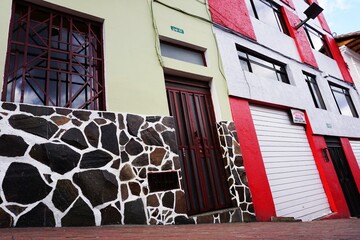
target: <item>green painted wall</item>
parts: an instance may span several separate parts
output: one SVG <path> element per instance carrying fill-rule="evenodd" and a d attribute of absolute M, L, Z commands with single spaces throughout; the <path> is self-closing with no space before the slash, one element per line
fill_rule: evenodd
<path fill-rule="evenodd" d="M 155 45 L 158 36 L 154 30 L 152 16 L 150 0 L 105 0 L 101 1 L 95 0 L 49 0 L 45 1 L 33 0 L 33 2 L 86 17 L 91 17 L 104 22 L 105 75 L 107 110 L 117 112 L 128 112 L 147 115 L 169 115 L 164 81 L 164 71 L 159 62 Z M 179 12 L 155 2 L 152 5 L 156 24 L 159 35 L 198 46 L 206 49 L 207 67 L 195 65 L 172 59 L 163 58 L 164 68 L 179 72 L 198 75 L 211 79 L 212 93 L 217 120 L 231 120 L 231 114 L 228 100 L 226 83 L 219 69 L 217 49 L 212 30 L 211 24 Z M 0 36 L 0 65 L 4 66 L 10 14 L 11 0 L 0 0 L 0 28 L 2 32 Z M 210 19 L 205 5 L 201 1 L 189 0 L 176 1 L 172 0 L 163 0 L 161 2 L 203 18 Z M 184 35 L 171 30 L 170 26 L 175 26 L 184 30 Z M 3 66 L 0 70 L 0 75 L 3 76 Z"/>

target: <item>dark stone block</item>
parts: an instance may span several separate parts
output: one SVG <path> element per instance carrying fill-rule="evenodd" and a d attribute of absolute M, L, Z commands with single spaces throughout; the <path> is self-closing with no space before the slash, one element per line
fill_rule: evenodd
<path fill-rule="evenodd" d="M 108 163 L 113 160 L 113 157 L 108 153 L 101 150 L 93 150 L 95 151 L 88 152 L 84 154 L 80 163 L 80 168 L 84 168 L 82 169 L 89 168 L 97 168 L 105 166 Z"/>
<path fill-rule="evenodd" d="M 86 137 L 91 145 L 96 148 L 98 147 L 99 139 L 100 134 L 98 126 L 95 123 L 91 122 L 85 127 L 84 132 Z"/>
<path fill-rule="evenodd" d="M 63 174 L 72 170 L 77 166 L 80 159 L 80 154 L 76 152 L 67 146 L 62 144 L 45 143 L 45 144 L 38 145 L 38 144 L 34 145 L 30 152 L 30 156 L 40 162 L 50 167 L 52 171 L 54 171 L 58 173 Z"/>
<path fill-rule="evenodd" d="M 118 114 L 118 118 L 119 128 L 121 130 L 125 129 L 124 118 L 122 114 Z"/>
<path fill-rule="evenodd" d="M 107 112 L 103 112 L 103 117 L 113 122 L 115 122 L 116 118 L 116 117 L 114 113 Z"/>
<path fill-rule="evenodd" d="M 243 160 L 242 156 L 237 156 L 236 155 L 234 163 L 236 165 L 234 166 L 241 167 L 243 166 Z"/>
<path fill-rule="evenodd" d="M 129 140 L 129 138 L 125 132 L 126 131 L 121 131 L 119 138 L 119 141 L 120 145 L 125 145 Z"/>
<path fill-rule="evenodd" d="M 160 205 L 158 197 L 156 194 L 151 194 L 153 195 L 149 195 L 147 198 L 147 206 L 154 207 L 159 207 Z"/>
<path fill-rule="evenodd" d="M 127 118 L 127 125 L 128 131 L 131 135 L 136 137 L 138 134 L 139 129 L 141 125 L 144 121 L 144 119 L 140 116 L 136 115 L 128 114 L 126 120 Z"/>
<path fill-rule="evenodd" d="M 150 157 L 151 163 L 152 164 L 156 166 L 160 166 L 164 157 L 166 153 L 166 150 L 163 148 L 155 148 L 155 150 L 154 151 L 150 153 Z"/>
<path fill-rule="evenodd" d="M 65 132 L 61 138 L 61 140 L 69 144 L 70 145 L 82 150 L 88 148 L 88 146 L 85 139 L 83 134 L 80 130 L 75 128 L 71 128 Z"/>
<path fill-rule="evenodd" d="M 145 179 L 147 176 L 147 172 L 146 168 L 142 168 L 138 175 L 139 177 Z"/>
<path fill-rule="evenodd" d="M 119 155 L 119 148 L 118 139 L 116 133 L 117 129 L 115 125 L 112 123 L 101 127 L 102 136 L 101 139 L 102 147 L 107 150 L 111 152 L 116 155 Z"/>
<path fill-rule="evenodd" d="M 197 219 L 197 224 L 212 224 L 214 223 L 214 219 L 213 215 L 209 214 L 208 215 L 198 216 Z"/>
<path fill-rule="evenodd" d="M 186 202 L 185 193 L 182 191 L 177 191 L 175 197 L 176 195 L 175 206 L 175 212 L 178 213 L 185 214 L 187 211 Z"/>
<path fill-rule="evenodd" d="M 76 119 L 72 119 L 72 123 L 76 126 L 79 127 L 82 125 L 82 122 Z"/>
<path fill-rule="evenodd" d="M 134 159 L 132 162 L 132 165 L 138 167 L 146 166 L 149 165 L 149 155 L 146 153 L 144 153 Z"/>
<path fill-rule="evenodd" d="M 133 139 L 132 139 L 126 144 L 125 149 L 127 153 L 133 156 L 135 156 L 139 154 L 144 150 L 142 145 L 140 143 Z"/>
<path fill-rule="evenodd" d="M 128 189 L 128 185 L 126 184 L 121 184 L 121 195 L 122 201 L 124 201 L 128 199 L 129 195 Z"/>
<path fill-rule="evenodd" d="M 240 210 L 235 210 L 232 216 L 231 221 L 232 223 L 239 222 L 243 222 L 242 215 Z"/>
<path fill-rule="evenodd" d="M 174 132 L 166 131 L 164 132 L 161 133 L 161 134 L 164 140 L 165 144 L 169 145 L 171 151 L 177 154 L 178 152 L 178 146 L 176 141 L 176 137 Z"/>
<path fill-rule="evenodd" d="M 43 174 L 44 177 L 48 183 L 52 183 L 53 181 L 50 174 Z"/>
<path fill-rule="evenodd" d="M 29 116 L 27 115 L 21 114 L 17 114 L 19 115 L 14 115 L 9 118 L 9 123 L 13 128 L 21 130 L 44 138 L 49 139 L 55 134 L 58 129 L 58 127 L 54 124 L 42 118 Z"/>
<path fill-rule="evenodd" d="M 38 205 L 28 212 L 20 217 L 17 222 L 15 227 L 55 227 L 55 220 L 53 212 L 44 204 L 43 203 L 39 203 Z"/>
<path fill-rule="evenodd" d="M 55 112 L 53 108 L 47 107 L 34 106 L 26 105 L 20 105 L 20 111 L 30 113 L 34 115 L 35 116 L 48 116 L 54 113 Z"/>
<path fill-rule="evenodd" d="M 117 224 L 121 224 L 121 215 L 119 211 L 115 208 L 111 206 L 107 206 L 107 207 L 100 210 L 101 212 L 102 219 L 101 220 L 101 225 L 108 225 Z"/>
<path fill-rule="evenodd" d="M 172 170 L 173 166 L 172 161 L 171 160 L 167 160 L 163 166 L 161 168 L 162 171 Z"/>
<path fill-rule="evenodd" d="M 17 106 L 17 105 L 10 103 L 3 103 L 2 106 L 3 109 L 7 110 L 12 111 L 16 110 Z"/>
<path fill-rule="evenodd" d="M 125 203 L 124 212 L 124 224 L 147 224 L 147 219 L 145 213 L 144 206 L 142 201 L 140 198 L 134 201 L 128 202 Z"/>
<path fill-rule="evenodd" d="M 78 191 L 74 186 L 70 180 L 58 180 L 56 187 L 53 194 L 52 201 L 56 208 L 63 212 L 73 203 L 78 196 Z"/>
<path fill-rule="evenodd" d="M 76 184 L 81 188 L 83 194 L 91 203 L 94 207 L 105 203 L 113 200 L 117 198 L 118 188 L 118 184 L 115 176 L 107 171 L 97 170 L 90 170 L 88 171 L 82 172 L 74 174 L 73 179 Z"/>
<path fill-rule="evenodd" d="M 33 166 L 29 164 L 15 162 L 10 165 L 7 171 L 2 185 L 5 197 L 8 202 L 14 202 L 24 204 L 30 204 L 40 200 L 46 197 L 50 193 L 51 189 L 43 180 L 40 175 L 37 169 Z"/>
<path fill-rule="evenodd" d="M 71 109 L 60 108 L 56 108 L 56 113 L 57 113 L 61 115 L 65 116 L 69 115 L 72 111 Z"/>
<path fill-rule="evenodd" d="M 163 144 L 159 134 L 154 128 L 148 128 L 142 131 L 141 132 L 141 138 L 146 145 L 152 145 L 159 146 L 163 146 Z"/>
<path fill-rule="evenodd" d="M 159 116 L 147 116 L 146 119 L 147 122 L 153 122 L 151 123 L 157 122 L 161 120 L 161 117 Z"/>
<path fill-rule="evenodd" d="M 121 205 L 119 201 L 115 203 L 116 208 L 119 210 L 121 210 Z"/>
<path fill-rule="evenodd" d="M 88 121 L 91 114 L 91 112 L 87 111 L 86 111 L 77 110 L 73 111 L 73 116 L 74 116 L 79 119 L 83 121 Z"/>
<path fill-rule="evenodd" d="M 0 195 L 0 204 L 4 203 L 3 202 L 2 198 L 1 197 Z"/>
<path fill-rule="evenodd" d="M 65 124 L 69 122 L 70 120 L 70 118 L 63 116 L 52 116 L 51 119 L 57 126 L 60 126 Z"/>
<path fill-rule="evenodd" d="M 155 127 L 156 131 L 160 133 L 168 129 L 163 125 L 158 123 L 158 124 L 155 125 Z"/>
<path fill-rule="evenodd" d="M 132 194 L 136 196 L 140 196 L 141 190 L 141 189 L 140 185 L 136 182 L 130 182 L 129 185 L 130 190 Z"/>
<path fill-rule="evenodd" d="M 228 212 L 223 212 L 219 214 L 220 216 L 220 222 L 223 223 L 230 223 L 230 213 Z"/>
<path fill-rule="evenodd" d="M 5 207 L 17 216 L 21 213 L 26 209 L 26 207 L 22 207 L 17 205 L 8 205 Z"/>
<path fill-rule="evenodd" d="M 175 223 L 176 225 L 183 224 L 195 224 L 195 223 L 194 219 L 185 217 L 186 216 L 179 216 L 175 217 Z"/>
<path fill-rule="evenodd" d="M 7 212 L 0 208 L 0 228 L 7 228 L 12 227 L 13 219 L 10 214 L 7 213 Z"/>
<path fill-rule="evenodd" d="M 128 162 L 129 161 L 129 157 L 127 153 L 124 151 L 122 151 L 120 155 L 121 159 L 121 162 L 124 163 Z"/>
<path fill-rule="evenodd" d="M 99 126 L 104 125 L 108 122 L 104 119 L 102 118 L 97 118 L 93 120 L 99 125 Z"/>
<path fill-rule="evenodd" d="M 135 175 L 133 171 L 131 166 L 129 164 L 125 164 L 122 168 L 120 172 L 120 180 L 123 181 L 127 181 L 132 179 L 135 178 Z"/>
<path fill-rule="evenodd" d="M 22 137 L 18 136 L 4 134 L 0 136 L 0 156 L 13 157 L 19 156 L 23 156 L 27 149 L 29 145 L 24 141 Z"/>
<path fill-rule="evenodd" d="M 111 165 L 111 168 L 115 169 L 119 169 L 120 165 L 120 159 L 118 159 L 112 162 L 114 163 Z"/>
<path fill-rule="evenodd" d="M 256 217 L 253 215 L 246 212 L 243 212 L 243 221 L 246 222 L 256 222 Z"/>
<path fill-rule="evenodd" d="M 173 117 L 164 117 L 162 121 L 163 124 L 167 127 L 173 129 L 175 128 L 174 121 Z"/>
<path fill-rule="evenodd" d="M 73 206 L 67 214 L 61 219 L 62 227 L 67 227 L 86 226 L 94 226 L 95 224 L 95 218 L 92 209 L 82 200 L 84 199 L 79 198 L 74 204 Z"/>
<path fill-rule="evenodd" d="M 174 207 L 174 194 L 171 192 L 167 192 L 163 195 L 162 200 L 162 202 L 163 206 L 168 208 L 173 209 Z"/>

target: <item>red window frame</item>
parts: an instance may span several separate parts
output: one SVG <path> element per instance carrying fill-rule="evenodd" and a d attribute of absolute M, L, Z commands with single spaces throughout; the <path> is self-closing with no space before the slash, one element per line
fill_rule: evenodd
<path fill-rule="evenodd" d="M 92 21 L 22 1 L 16 0 L 13 4 L 9 35 L 8 48 L 2 96 L 2 101 L 25 103 L 40 105 L 97 110 L 105 110 L 104 65 L 102 31 L 102 23 Z"/>

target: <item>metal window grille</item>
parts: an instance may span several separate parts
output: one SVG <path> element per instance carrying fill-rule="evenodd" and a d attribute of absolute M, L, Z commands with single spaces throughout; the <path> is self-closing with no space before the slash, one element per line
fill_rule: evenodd
<path fill-rule="evenodd" d="M 10 28 L 8 52 L 4 80 L 4 87 L 2 97 L 3 101 L 26 103 L 41 105 L 98 110 L 104 110 L 105 106 L 104 98 L 103 67 L 102 24 L 48 9 L 21 1 L 14 1 Z"/>

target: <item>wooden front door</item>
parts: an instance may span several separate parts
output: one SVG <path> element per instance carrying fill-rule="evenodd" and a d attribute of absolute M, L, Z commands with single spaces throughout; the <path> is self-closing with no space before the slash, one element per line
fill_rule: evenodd
<path fill-rule="evenodd" d="M 175 120 L 179 150 L 179 155 L 182 166 L 182 172 L 184 189 L 186 193 L 187 208 L 190 215 L 230 207 L 231 203 L 229 195 L 229 191 L 225 176 L 225 171 L 221 153 L 219 141 L 217 136 L 216 125 L 209 86 L 207 82 L 197 82 L 182 78 L 167 76 L 166 80 L 167 94 L 170 112 Z"/>
<path fill-rule="evenodd" d="M 360 217 L 360 195 L 350 168 L 341 145 L 340 139 L 335 137 L 327 137 L 325 138 L 330 155 L 331 158 L 336 171 L 337 176 L 339 180 L 345 198 L 352 217 Z"/>

